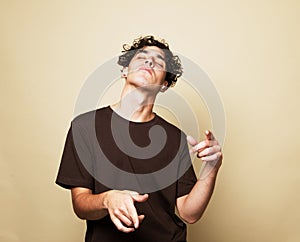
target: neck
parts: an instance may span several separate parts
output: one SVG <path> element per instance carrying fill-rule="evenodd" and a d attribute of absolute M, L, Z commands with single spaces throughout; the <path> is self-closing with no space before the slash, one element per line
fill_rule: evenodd
<path fill-rule="evenodd" d="M 111 105 L 111 108 L 117 113 L 128 120 L 136 122 L 145 122 L 149 121 L 154 118 L 155 114 L 153 113 L 153 109 L 154 103 L 157 93 L 154 93 L 148 90 L 146 91 L 141 88 L 130 88 L 125 86 L 122 92 L 120 100 L 118 103 Z"/>

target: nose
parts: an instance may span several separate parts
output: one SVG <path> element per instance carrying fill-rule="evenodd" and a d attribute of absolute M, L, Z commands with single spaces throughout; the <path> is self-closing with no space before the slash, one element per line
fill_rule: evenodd
<path fill-rule="evenodd" d="M 153 67 L 153 60 L 150 58 L 149 58 L 145 60 L 145 64 L 151 66 L 149 67 Z"/>

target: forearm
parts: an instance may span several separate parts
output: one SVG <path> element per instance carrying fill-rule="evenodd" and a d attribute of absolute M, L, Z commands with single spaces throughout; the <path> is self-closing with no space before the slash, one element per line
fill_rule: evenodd
<path fill-rule="evenodd" d="M 108 212 L 104 204 L 104 201 L 107 194 L 107 192 L 106 192 L 99 194 L 95 194 L 83 192 L 73 191 L 73 188 L 72 190 L 72 198 L 73 208 L 75 213 L 79 218 L 87 220 L 97 220 L 102 218 L 108 214 Z"/>
<path fill-rule="evenodd" d="M 177 207 L 180 215 L 186 222 L 190 223 L 194 223 L 200 219 L 206 208 L 211 198 L 214 188 L 216 180 L 217 175 L 222 162 L 223 157 L 221 147 L 218 142 L 210 131 L 206 130 L 205 133 L 206 139 L 198 143 L 193 137 L 189 136 L 187 139 L 192 148 L 190 149 L 190 153 L 197 153 L 197 157 L 206 163 L 202 174 L 206 174 L 203 178 L 198 180 L 189 194 L 183 197 L 177 198 Z"/>
<path fill-rule="evenodd" d="M 200 219 L 204 212 L 210 200 L 213 193 L 214 188 L 216 179 L 216 176 L 212 177 L 210 176 L 203 180 L 198 180 L 191 191 L 185 198 L 182 203 L 180 207 L 179 213 L 182 218 L 187 222 L 190 223 L 194 223 L 198 221 Z"/>

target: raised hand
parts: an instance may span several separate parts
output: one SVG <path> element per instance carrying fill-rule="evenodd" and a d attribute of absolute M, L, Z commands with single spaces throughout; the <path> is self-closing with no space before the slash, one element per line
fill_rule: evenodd
<path fill-rule="evenodd" d="M 222 154 L 221 147 L 218 142 L 215 138 L 212 132 L 207 130 L 205 133 L 206 139 L 198 143 L 197 139 L 196 141 L 192 136 L 187 136 L 187 140 L 190 145 L 192 146 L 190 149 L 190 153 L 197 153 L 197 157 L 198 157 L 204 162 L 206 162 L 204 169 L 202 170 L 202 174 L 209 175 L 213 171 L 212 175 L 215 175 L 222 163 L 222 158 L 223 158 Z"/>

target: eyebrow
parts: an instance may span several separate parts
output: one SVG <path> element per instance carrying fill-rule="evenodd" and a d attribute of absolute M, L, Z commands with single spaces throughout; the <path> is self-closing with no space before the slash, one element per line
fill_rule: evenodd
<path fill-rule="evenodd" d="M 142 53 L 149 54 L 149 51 L 143 49 L 139 49 L 137 52 L 137 54 Z M 162 55 L 158 54 L 157 53 L 156 57 L 164 61 L 165 61 L 165 59 Z"/>

